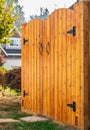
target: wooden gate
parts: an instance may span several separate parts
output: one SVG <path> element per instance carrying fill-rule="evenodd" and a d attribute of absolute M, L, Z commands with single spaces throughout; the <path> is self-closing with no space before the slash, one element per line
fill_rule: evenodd
<path fill-rule="evenodd" d="M 36 113 L 41 114 L 54 119 L 61 122 L 87 130 L 89 126 L 88 96 L 89 86 L 88 82 L 89 78 L 86 77 L 89 75 L 88 68 L 89 49 L 89 36 L 90 34 L 86 27 L 90 28 L 89 22 L 87 24 L 87 20 L 90 21 L 89 16 L 90 2 L 80 2 L 75 5 L 73 10 L 67 9 L 61 9 L 57 10 L 50 15 L 45 21 L 39 19 L 35 19 L 31 20 L 28 24 L 24 24 L 22 27 L 22 35 L 23 39 L 22 50 L 22 110 L 24 111 L 31 112 L 31 111 Z"/>

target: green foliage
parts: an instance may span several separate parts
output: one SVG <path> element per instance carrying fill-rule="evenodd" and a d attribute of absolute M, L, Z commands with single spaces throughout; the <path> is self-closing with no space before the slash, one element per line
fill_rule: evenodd
<path fill-rule="evenodd" d="M 12 124 L 12 128 L 16 129 L 17 130 L 66 130 L 66 127 L 58 125 L 55 123 L 51 121 L 43 121 L 39 122 L 33 122 L 29 123 L 25 122 L 17 123 Z"/>
<path fill-rule="evenodd" d="M 20 5 L 18 1 L 20 0 L 14 0 L 14 11 L 16 15 L 17 13 L 17 18 L 15 22 L 15 26 L 16 26 L 18 30 L 17 31 L 21 32 L 21 27 L 22 25 L 25 21 L 24 13 L 23 8 L 24 7 Z"/>
<path fill-rule="evenodd" d="M 22 12 L 23 14 L 23 6 L 20 5 L 18 1 L 19 0 L 14 0 L 15 8 L 15 12 L 19 14 L 20 13 Z"/>
<path fill-rule="evenodd" d="M 18 0 L 0 0 L 0 44 L 5 43 L 3 44 L 8 43 L 10 42 L 10 38 L 12 35 L 12 31 L 13 33 L 12 29 L 14 28 L 14 25 L 19 24 L 20 21 L 20 24 L 22 20 L 21 19 L 21 18 L 18 17 L 22 17 L 23 20 L 24 19 L 23 6 L 20 6 L 18 2 Z"/>
<path fill-rule="evenodd" d="M 24 117 L 33 116 L 30 114 L 22 113 L 20 114 L 10 115 L 9 118 L 18 119 Z"/>
<path fill-rule="evenodd" d="M 8 69 L 6 67 L 0 66 L 0 70 L 5 71 L 3 72 L 8 72 Z"/>
<path fill-rule="evenodd" d="M 11 41 L 9 39 L 12 34 L 12 31 L 11 31 L 14 26 L 13 22 L 14 23 L 16 19 L 16 13 L 15 15 L 14 11 L 13 2 L 15 1 L 11 0 L 12 1 L 8 4 L 7 5 L 7 0 L 0 0 L 0 44 L 3 43 L 7 43 Z"/>

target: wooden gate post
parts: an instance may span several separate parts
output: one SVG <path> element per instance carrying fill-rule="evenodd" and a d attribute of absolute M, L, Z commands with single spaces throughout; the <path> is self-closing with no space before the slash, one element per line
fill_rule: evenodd
<path fill-rule="evenodd" d="M 89 61 L 90 53 L 89 55 L 90 51 L 90 40 L 89 42 L 90 32 L 89 30 L 90 26 L 90 20 L 89 16 L 90 18 L 89 12 L 90 6 L 89 2 L 90 0 L 79 0 L 81 1 L 85 1 L 87 2 L 82 2 L 83 6 L 83 13 L 82 28 L 82 32 L 81 30 L 82 36 L 82 41 L 83 45 L 82 52 L 83 50 L 82 55 L 83 60 L 82 64 L 83 68 L 83 74 L 81 71 L 82 75 L 81 75 L 83 79 L 82 82 L 83 80 L 83 89 L 81 91 L 81 103 L 82 101 L 81 108 L 81 130 L 88 130 L 90 126 L 89 115 L 90 110 L 89 109 L 89 86 L 90 74 L 89 69 L 90 59 Z"/>

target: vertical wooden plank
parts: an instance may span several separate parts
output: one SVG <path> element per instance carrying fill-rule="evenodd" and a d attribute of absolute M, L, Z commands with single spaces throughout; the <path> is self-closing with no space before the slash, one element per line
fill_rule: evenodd
<path fill-rule="evenodd" d="M 90 13 L 88 14 L 89 16 L 88 15 L 89 23 L 88 21 L 89 25 L 89 29 L 88 27 L 89 31 L 88 29 L 89 33 L 89 37 L 88 35 L 89 39 L 89 78 L 88 83 L 90 80 Z M 88 85 L 88 111 L 89 115 L 88 113 L 89 117 L 89 128 L 90 126 L 90 87 Z M 90 10 L 90 1 L 89 4 L 88 2 L 89 6 L 88 11 Z"/>
<path fill-rule="evenodd" d="M 81 76 L 84 76 L 84 82 L 81 83 L 84 83 L 81 90 L 81 101 L 82 99 L 81 109 L 82 109 L 84 110 L 80 112 L 82 112 L 81 115 L 81 125 L 83 130 L 88 130 L 89 128 L 88 113 L 88 90 L 89 84 L 88 80 L 89 80 L 88 78 L 89 74 L 88 76 L 89 72 L 89 67 L 88 69 L 89 65 L 88 67 L 89 61 L 89 30 L 88 32 L 89 22 L 88 20 L 89 16 L 89 12 L 88 8 L 89 10 L 88 6 L 89 6 L 88 2 L 83 2 L 83 10 L 82 14 L 83 18 L 82 28 L 81 29 L 83 30 L 81 34 L 81 37 L 83 41 L 82 40 L 83 45 L 82 49 L 85 51 L 82 51 L 81 55 L 82 57 L 82 53 L 84 57 L 84 61 L 81 60 L 81 63 L 85 63 L 84 64 L 83 68 L 84 66 L 83 70 L 84 69 L 83 73 L 84 71 L 84 75 Z"/>
<path fill-rule="evenodd" d="M 29 33 L 29 39 L 28 37 L 29 42 L 28 45 L 29 43 L 28 47 L 29 49 L 28 62 L 29 65 L 27 66 L 29 67 L 28 70 L 29 74 L 28 72 L 29 76 L 29 110 L 32 110 L 32 91 L 33 93 L 32 88 L 33 88 L 32 83 L 32 66 L 33 68 L 32 63 L 32 36 L 33 38 L 32 29 L 32 22 L 31 21 L 27 24 L 29 24 L 28 35 Z"/>
<path fill-rule="evenodd" d="M 47 24 L 47 19 L 45 22 L 45 39 L 46 39 L 44 44 L 45 46 L 44 45 L 45 49 L 44 52 L 45 51 L 45 66 L 46 70 L 45 68 L 46 73 L 45 71 L 46 75 L 45 73 L 46 77 L 45 75 L 46 79 L 46 81 L 45 81 L 46 83 L 45 86 L 46 84 L 45 89 L 45 95 L 43 96 L 46 96 L 46 100 L 45 98 L 46 102 L 46 107 L 45 105 L 46 109 L 46 116 L 48 116 L 48 59 L 47 50 L 46 49 L 49 49 L 45 47 L 47 46 L 47 31 L 48 30 L 47 25 Z"/>
<path fill-rule="evenodd" d="M 81 108 L 81 103 L 79 102 L 82 102 L 81 95 L 82 88 L 84 87 L 83 84 L 84 86 L 83 81 L 84 77 L 82 76 L 85 76 L 81 74 L 83 74 L 83 66 L 84 68 L 83 64 L 84 66 L 83 61 L 83 55 L 84 57 L 83 52 L 83 40 L 82 42 L 83 37 L 81 32 L 82 32 L 83 23 L 83 19 L 82 14 L 83 16 L 82 12 L 83 14 L 82 9 L 83 9 L 82 2 L 80 5 L 79 3 L 75 6 L 75 10 L 76 26 L 77 29 L 76 34 L 76 110 L 75 121 L 75 125 L 79 127 L 80 127 L 81 121 L 83 118 L 81 116 L 81 112 L 83 108 Z"/>
<path fill-rule="evenodd" d="M 31 73 L 31 77 L 32 87 L 31 85 L 32 90 L 31 91 L 32 93 L 30 97 L 32 98 L 32 112 L 34 112 L 34 90 L 33 83 L 34 79 L 32 78 L 34 78 L 33 73 L 34 69 L 33 56 L 34 55 L 33 52 L 34 54 L 33 48 L 34 50 L 33 39 L 33 34 L 34 30 L 33 25 L 33 19 L 31 22 L 31 37 L 30 35 L 31 41 L 31 68 L 32 66 L 31 70 L 32 69 Z"/>
<path fill-rule="evenodd" d="M 58 57 L 57 55 L 58 51 L 57 53 L 58 44 L 58 40 L 57 42 L 58 38 L 57 34 L 58 32 L 58 24 L 57 26 L 58 22 L 58 11 L 56 11 L 54 12 L 55 26 L 55 35 L 54 39 L 55 37 L 54 44 L 54 55 L 55 53 L 54 60 L 55 63 L 54 68 L 55 66 L 54 72 L 55 70 L 54 75 L 54 80 L 55 78 L 54 83 L 55 81 L 54 88 L 54 94 L 55 92 L 54 96 L 55 100 L 55 105 L 54 103 L 55 107 L 54 108 L 55 112 L 54 115 L 55 113 L 54 118 L 56 121 L 58 118 L 57 108 L 58 108 L 57 104 L 58 92 L 57 79 L 57 70 L 58 72 L 57 68 L 57 64 L 58 60 L 57 61 Z"/>
<path fill-rule="evenodd" d="M 29 87 L 28 80 L 29 82 L 29 75 L 28 71 L 30 70 L 28 70 L 29 68 L 28 64 L 29 66 L 28 62 L 28 58 L 26 60 L 25 70 L 27 71 L 25 71 L 26 75 L 26 82 L 27 80 L 25 88 L 26 93 L 28 93 Z M 29 104 L 28 106 L 29 102 L 28 98 L 29 100 L 28 96 L 25 95 L 26 101 L 26 109 L 29 109 Z M 28 52 L 25 56 L 26 57 L 28 57 L 29 51 L 28 44 L 28 43 L 27 41 L 26 48 L 26 52 Z M 28 25 L 27 23 L 26 30 L 26 39 L 28 39 Z"/>
<path fill-rule="evenodd" d="M 78 126 L 81 127 L 82 130 L 87 130 L 89 126 L 88 121 L 88 85 L 89 87 L 88 82 L 88 71 L 89 73 L 88 66 L 89 51 L 88 48 L 89 44 L 88 37 L 89 39 L 88 30 L 88 3 L 86 2 L 81 2 L 83 3 L 78 3 L 75 7 L 76 14 L 75 12 L 76 19 L 77 33 L 77 42 L 78 46 L 76 50 L 76 74 L 77 78 L 76 81 L 76 85 L 77 93 L 76 91 L 77 105 L 77 111 L 76 116 L 78 116 Z M 80 103 L 81 101 L 81 105 Z M 81 57 L 78 57 L 79 56 Z"/>
<path fill-rule="evenodd" d="M 24 90 L 23 90 L 23 93 L 24 93 L 24 91 L 26 90 L 26 87 L 25 87 L 26 86 L 26 59 L 24 54 L 24 58 L 25 58 L 25 60 L 24 60 Z M 26 109 L 27 104 L 26 104 L 27 102 L 26 102 L 26 97 L 23 95 L 24 96 L 24 109 Z M 26 38 L 26 26 L 27 26 L 27 24 L 25 25 L 25 38 Z M 26 51 L 26 46 L 24 45 L 24 51 Z M 24 53 L 25 54 L 25 53 Z"/>
<path fill-rule="evenodd" d="M 34 105 L 33 100 L 34 102 L 33 95 L 34 92 L 33 87 L 33 19 L 31 22 L 31 30 L 32 34 L 30 38 L 31 38 L 31 47 L 32 45 L 31 50 L 31 58 L 32 62 L 31 60 L 32 68 L 32 73 L 30 74 L 32 74 L 31 78 L 32 86 L 32 96 L 31 94 L 32 102 L 32 113 L 34 109 L 33 108 Z"/>
<path fill-rule="evenodd" d="M 51 32 L 54 32 L 50 34 L 52 34 L 51 39 L 51 65 L 53 70 L 50 71 L 52 71 L 51 80 L 54 80 L 52 81 L 51 82 L 51 94 L 52 92 L 51 96 L 53 103 L 52 101 L 52 106 L 51 107 L 52 111 L 51 114 L 53 119 L 55 119 L 55 110 L 56 104 L 55 103 L 55 99 L 56 93 L 55 95 L 56 91 L 56 90 L 55 86 L 56 88 L 55 83 L 55 75 L 56 77 L 55 72 L 55 53 L 56 49 L 55 45 L 56 47 L 55 42 L 56 42 L 55 39 L 56 41 L 55 36 L 55 23 L 56 25 L 55 20 L 56 20 L 55 16 L 55 12 L 53 12 L 53 14 L 51 16 Z M 52 23 L 52 21 L 53 21 L 53 22 Z"/>
<path fill-rule="evenodd" d="M 72 40 L 72 35 L 71 34 L 67 34 L 67 104 L 72 104 L 73 100 L 72 102 L 72 53 L 71 55 L 72 49 L 72 44 L 71 46 L 72 43 L 71 38 Z M 67 31 L 72 29 L 72 21 L 71 20 L 72 14 L 71 10 L 67 10 Z M 67 105 L 67 122 L 68 124 L 72 124 L 72 116 L 73 110 L 69 107 Z"/>
<path fill-rule="evenodd" d="M 39 41 L 42 45 L 42 56 L 39 51 L 39 65 L 40 63 L 39 68 L 40 80 L 39 78 L 40 82 L 40 91 L 39 89 L 40 93 L 40 112 L 42 115 L 43 111 L 43 21 L 40 21 L 39 24 L 39 28 L 40 34 Z"/>
<path fill-rule="evenodd" d="M 76 36 L 73 36 L 71 40 L 72 52 L 71 51 L 72 57 L 72 102 L 76 102 L 76 48 L 77 44 L 76 43 Z M 75 15 L 74 9 L 71 14 L 72 15 L 71 18 L 72 23 L 72 27 L 75 26 L 76 26 L 76 21 L 75 17 L 74 13 Z M 76 123 L 75 125 L 75 120 L 76 112 L 73 112 L 72 117 L 72 123 L 75 127 Z"/>
<path fill-rule="evenodd" d="M 26 92 L 28 95 L 26 96 L 27 108 L 25 109 L 29 110 L 29 59 L 28 60 L 29 54 L 29 40 L 26 45 L 26 53 L 27 51 L 26 58 L 27 56 L 26 61 L 26 84 L 27 82 L 26 88 Z M 27 33 L 26 39 L 30 40 L 29 39 L 29 22 L 27 25 L 27 29 L 26 29 L 27 31 L 26 35 Z"/>
<path fill-rule="evenodd" d="M 25 105 L 25 103 L 23 93 L 25 85 L 24 86 L 25 82 L 24 80 L 25 78 L 25 74 L 24 76 L 25 69 L 24 65 L 25 67 L 24 63 L 25 65 L 25 53 L 23 40 L 25 37 L 25 24 L 23 24 L 22 29 L 22 65 L 21 78 L 21 84 L 22 98 L 22 109 L 24 109 Z"/>
<path fill-rule="evenodd" d="M 59 120 L 60 116 L 59 110 L 60 108 L 59 105 L 60 107 L 59 100 L 59 94 L 60 96 L 59 87 L 59 81 L 60 83 L 59 79 L 60 81 L 59 76 L 59 70 L 60 72 L 59 63 L 59 58 L 60 60 L 59 55 L 59 51 L 60 47 L 58 46 L 60 46 L 59 35 L 59 23 L 60 17 L 59 10 L 57 10 L 57 120 Z M 58 115 L 58 113 L 59 113 L 59 114 Z M 58 108 L 59 108 L 59 109 L 58 109 Z"/>
<path fill-rule="evenodd" d="M 62 99 L 63 103 L 62 102 L 63 106 L 63 111 L 62 109 L 63 113 L 63 122 L 66 122 L 66 117 L 67 119 L 66 115 L 67 113 L 66 108 L 67 100 L 66 102 L 67 98 L 66 91 L 67 82 L 66 79 L 67 81 L 66 77 L 67 73 L 66 67 L 67 59 L 66 55 L 67 57 L 67 50 L 66 52 L 67 47 L 66 49 L 67 45 L 67 38 L 66 34 L 67 30 L 67 24 L 66 26 L 67 22 L 67 10 L 65 9 L 62 10 L 63 14 L 63 20 L 62 31 L 63 29 L 62 34 L 63 35 L 62 38 L 63 43 L 62 41 L 63 46 L 62 44 L 63 48 L 63 53 L 62 51 L 63 60 L 62 65 L 63 69 L 62 67 L 63 75 L 62 86 L 63 88 L 62 93 L 62 97 L 63 101 Z"/>
<path fill-rule="evenodd" d="M 31 48 L 30 43 L 31 43 L 30 39 L 31 40 L 29 36 L 30 34 L 30 23 L 28 23 L 28 42 L 29 40 L 28 46 L 28 51 L 29 49 L 28 56 L 28 73 L 29 77 L 28 81 L 29 79 L 28 84 L 29 89 L 28 92 L 29 103 L 28 101 L 29 109 L 30 110 L 31 109 L 31 105 L 30 94 L 31 93 L 30 90 L 31 83 L 30 79 L 31 75 L 30 74 L 31 62 L 31 55 L 30 54 Z"/>
<path fill-rule="evenodd" d="M 32 54 L 33 52 L 33 58 L 32 56 L 33 60 L 32 58 L 33 61 L 33 65 L 32 63 L 33 67 L 32 69 L 33 73 L 33 76 L 32 74 L 33 78 L 32 81 L 33 79 L 33 112 L 36 112 L 36 23 L 35 18 L 32 23 L 33 27 L 33 34 L 32 43 L 33 49 L 31 50 L 33 50 Z"/>
<path fill-rule="evenodd" d="M 40 45 L 39 40 L 39 19 L 36 19 L 36 112 L 39 113 L 39 111 L 40 107 L 39 109 L 40 102 L 39 97 L 40 89 L 39 78 L 40 80 L 39 73 L 39 48 L 38 50 L 39 46 L 39 43 Z"/>
<path fill-rule="evenodd" d="M 33 77 L 34 75 L 33 80 L 33 84 L 34 94 L 34 98 L 33 96 L 34 100 L 34 112 L 36 112 L 36 104 L 37 100 L 36 93 L 37 89 L 36 91 L 36 83 L 37 79 L 36 74 L 36 62 L 37 58 L 36 53 L 36 27 L 37 29 L 36 23 L 36 19 L 34 19 L 33 23 L 34 21 L 33 29 L 34 27 L 33 40 L 33 46 L 34 46 L 33 51 L 34 53 L 33 54 L 34 62 L 33 60 L 34 66 L 33 65 L 34 70 L 33 68 L 34 73 L 32 74 L 34 74 Z"/>
<path fill-rule="evenodd" d="M 43 33 L 44 38 L 43 41 L 43 49 L 44 47 L 43 56 L 43 74 L 44 74 L 43 78 L 44 76 L 43 81 L 44 82 L 43 85 L 44 90 L 43 88 L 44 102 L 44 109 L 43 107 L 44 111 L 44 115 L 48 116 L 49 114 L 50 116 L 50 89 L 49 91 L 50 85 L 49 86 L 50 82 L 50 78 L 49 80 L 50 76 L 49 78 L 50 74 L 49 66 L 50 58 L 50 41 L 48 40 L 50 40 L 49 36 L 50 34 L 49 19 L 49 18 L 44 22 L 44 26 L 43 24 L 44 28 Z"/>
<path fill-rule="evenodd" d="M 46 63 L 47 67 L 46 76 L 47 87 L 46 85 L 47 89 L 46 95 L 47 99 L 47 105 L 46 103 L 47 109 L 47 116 L 50 117 L 50 59 L 51 51 L 50 47 L 51 49 L 50 36 L 50 17 L 48 17 L 45 22 L 46 26 L 46 42 L 45 46 L 46 56 Z"/>
<path fill-rule="evenodd" d="M 88 115 L 89 117 L 88 112 L 88 89 L 90 85 L 89 84 L 89 16 L 90 12 L 89 7 L 89 2 L 87 1 L 88 2 L 84 2 L 84 11 L 83 9 L 84 13 L 84 26 L 83 24 L 84 30 L 84 58 L 85 72 L 84 70 L 85 73 L 84 78 L 85 82 L 85 86 L 83 92 L 84 90 L 84 129 L 86 130 L 90 128 L 89 124 L 89 120 Z"/>
<path fill-rule="evenodd" d="M 43 21 L 43 100 L 44 98 L 43 103 L 43 113 L 46 117 L 47 115 L 47 70 L 48 72 L 47 67 L 47 61 L 46 48 L 46 41 L 47 43 L 46 39 L 47 35 L 46 34 L 47 30 L 45 21 L 44 23 Z"/>
<path fill-rule="evenodd" d="M 28 84 L 29 79 L 28 70 L 28 59 L 26 57 L 28 57 L 28 53 L 26 54 L 25 52 L 25 57 L 23 58 L 25 58 L 24 63 L 25 61 L 24 66 L 24 71 L 25 69 L 24 74 L 25 75 L 24 80 L 25 84 L 23 85 L 25 85 L 23 93 L 25 90 L 25 93 L 28 93 L 28 87 L 29 89 Z M 25 109 L 28 109 L 29 105 L 28 107 L 28 96 L 24 95 Z M 24 36 L 25 34 L 25 39 L 28 39 L 28 24 L 26 24 L 25 27 L 25 33 Z M 28 52 L 28 43 L 24 45 L 24 51 L 27 52 Z"/>
<path fill-rule="evenodd" d="M 62 84 L 63 78 L 61 77 L 63 77 L 62 73 L 63 75 L 62 70 L 62 63 L 63 59 L 62 55 L 63 51 L 62 46 L 62 33 L 63 29 L 62 31 L 63 17 L 63 13 L 61 8 L 59 11 L 58 9 L 59 15 L 59 24 L 58 22 L 59 26 L 58 27 L 59 31 L 58 38 L 59 36 L 58 40 L 58 44 L 59 42 L 58 47 L 58 84 L 59 88 L 58 93 L 58 114 L 59 112 L 58 116 L 58 120 L 63 121 L 63 115 L 62 108 L 63 110 L 62 106 L 62 102 L 63 104 L 62 99 Z"/>
<path fill-rule="evenodd" d="M 43 36 L 44 36 L 43 41 L 43 51 L 44 49 L 43 54 L 43 76 L 44 74 L 43 79 L 43 92 L 44 98 L 43 96 L 44 100 L 44 104 L 43 108 L 44 112 L 44 115 L 49 116 L 50 116 L 50 70 L 49 66 L 50 60 L 50 52 L 51 54 L 50 49 L 50 43 L 51 45 L 50 40 L 50 26 L 49 21 L 50 19 L 49 18 L 42 24 L 44 24 L 43 27 L 44 25 Z"/>
<path fill-rule="evenodd" d="M 55 20 L 56 20 L 55 15 L 55 11 L 52 15 L 53 19 L 53 28 L 54 32 L 53 30 L 52 44 L 52 55 L 51 53 L 52 59 L 52 63 L 50 64 L 53 64 L 53 76 L 52 74 L 53 78 L 53 88 L 52 86 L 53 90 L 53 102 L 54 100 L 53 105 L 53 117 L 55 120 L 55 104 L 56 106 L 55 101 L 55 94 L 56 96 L 55 92 L 56 94 L 55 88 L 56 90 L 55 85 L 55 54 L 56 48 L 55 41 L 56 43 L 55 34 L 55 23 L 56 25 Z"/>
<path fill-rule="evenodd" d="M 54 118 L 54 59 L 53 61 L 54 55 L 54 24 L 55 26 L 54 20 L 53 13 L 50 17 L 50 32 L 52 35 L 50 36 L 51 50 L 50 56 L 51 54 L 50 61 L 50 66 L 51 64 L 50 73 L 50 83 L 51 81 L 50 86 L 50 102 L 51 100 L 50 104 L 51 108 L 50 106 L 51 116 L 51 118 Z"/>
<path fill-rule="evenodd" d="M 42 21 L 39 19 L 37 19 L 36 23 L 37 21 L 36 26 L 37 26 L 36 35 L 36 41 L 37 39 L 36 44 L 37 51 L 36 58 L 37 56 L 36 63 L 36 69 L 37 77 L 36 75 L 37 81 L 36 89 L 37 97 L 36 95 L 37 103 L 36 101 L 37 106 L 36 104 L 37 110 L 36 108 L 38 114 L 39 113 L 40 115 L 41 110 L 39 109 L 42 109 L 42 104 L 41 106 L 42 98 L 42 54 L 40 53 L 40 49 L 41 43 L 43 47 L 42 38 L 42 33 L 41 31 L 42 27 Z M 44 51 L 42 49 L 41 47 L 41 51 Z M 39 33 L 41 32 L 41 34 Z"/>
<path fill-rule="evenodd" d="M 80 123 L 80 89 L 81 83 L 80 85 L 81 80 L 80 77 L 81 79 L 80 71 L 80 67 L 81 63 L 80 65 L 81 60 L 81 56 L 80 58 L 81 54 L 80 40 L 80 37 L 81 28 L 80 24 L 82 23 L 79 23 L 80 21 L 78 21 L 79 17 L 81 21 L 82 22 L 82 20 L 80 16 L 81 16 L 80 13 L 78 13 L 80 7 L 78 3 L 77 8 L 76 15 L 76 19 L 77 23 L 76 21 L 77 33 L 77 41 L 76 54 L 76 99 L 77 107 L 76 116 L 78 120 L 79 121 L 75 124 L 79 125 Z"/>

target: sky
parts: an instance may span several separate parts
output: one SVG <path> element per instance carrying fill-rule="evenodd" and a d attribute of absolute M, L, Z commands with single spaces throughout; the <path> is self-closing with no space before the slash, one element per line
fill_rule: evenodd
<path fill-rule="evenodd" d="M 25 18 L 28 19 L 30 15 L 34 15 L 37 14 L 37 16 L 40 12 L 40 7 L 42 7 L 46 8 L 47 7 L 49 11 L 49 13 L 51 13 L 56 9 L 66 7 L 67 8 L 68 7 L 77 1 L 78 0 L 19 0 L 20 5 L 23 5 L 23 9 L 25 14 Z"/>

